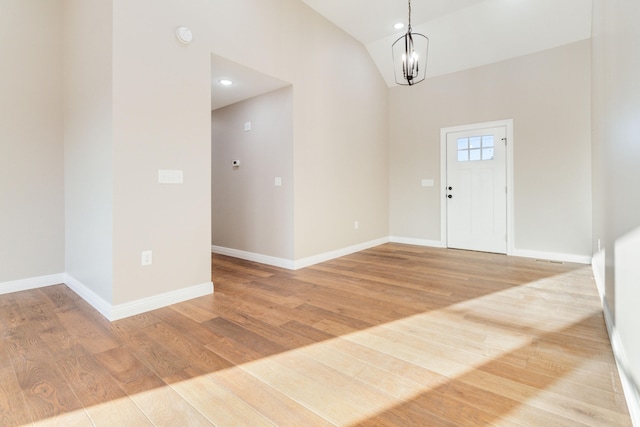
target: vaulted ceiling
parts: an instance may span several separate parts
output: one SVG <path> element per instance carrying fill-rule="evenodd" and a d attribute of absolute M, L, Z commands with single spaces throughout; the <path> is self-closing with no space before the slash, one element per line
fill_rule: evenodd
<path fill-rule="evenodd" d="M 427 78 L 504 60 L 590 38 L 592 0 L 411 0 L 412 30 L 427 36 L 430 40 L 427 69 Z M 408 0 L 301 0 L 365 45 L 389 87 L 395 85 L 391 57 L 391 44 L 407 30 L 395 30 L 393 25 L 398 22 L 406 23 L 408 15 Z"/>
<path fill-rule="evenodd" d="M 427 78 L 459 71 L 516 57 L 590 38 L 592 0 L 411 0 L 412 30 L 427 36 L 430 40 L 427 64 Z M 408 13 L 408 0 L 300 0 L 362 43 L 367 49 L 388 86 L 393 87 L 395 83 L 391 51 L 391 44 L 407 30 L 394 30 L 394 24 L 400 22 L 407 23 Z M 286 85 L 286 83 L 265 78 L 258 73 L 252 77 L 252 71 L 218 57 L 212 58 L 212 110 Z M 231 75 L 235 73 L 241 76 L 244 86 L 238 95 L 216 84 L 222 75 Z"/>

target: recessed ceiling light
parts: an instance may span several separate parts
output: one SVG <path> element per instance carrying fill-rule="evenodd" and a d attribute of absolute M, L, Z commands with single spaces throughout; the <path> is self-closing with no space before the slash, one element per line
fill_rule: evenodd
<path fill-rule="evenodd" d="M 230 80 L 226 79 L 222 79 L 218 81 L 220 82 L 219 83 L 224 86 L 228 86 L 233 84 L 234 83 Z"/>
<path fill-rule="evenodd" d="M 400 22 L 399 22 L 395 24 L 394 25 L 394 29 L 398 30 L 403 28 L 404 27 L 404 23 Z"/>

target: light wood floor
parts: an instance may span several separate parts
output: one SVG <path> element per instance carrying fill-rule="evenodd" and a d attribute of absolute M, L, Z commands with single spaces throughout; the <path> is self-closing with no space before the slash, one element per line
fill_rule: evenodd
<path fill-rule="evenodd" d="M 214 294 L 110 324 L 64 285 L 0 296 L 0 425 L 161 426 L 305 426 L 328 425 L 461 426 L 494 425 L 535 426 L 631 426 L 589 266 L 552 263 L 499 255 L 388 244 L 298 271 L 288 271 L 222 256 L 213 256 Z"/>

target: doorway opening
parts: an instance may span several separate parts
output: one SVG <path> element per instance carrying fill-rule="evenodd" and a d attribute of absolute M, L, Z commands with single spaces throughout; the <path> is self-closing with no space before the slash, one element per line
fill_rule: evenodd
<path fill-rule="evenodd" d="M 286 265 L 293 257 L 293 88 L 291 84 L 216 55 L 211 54 L 211 251 L 217 253 L 264 263 Z"/>

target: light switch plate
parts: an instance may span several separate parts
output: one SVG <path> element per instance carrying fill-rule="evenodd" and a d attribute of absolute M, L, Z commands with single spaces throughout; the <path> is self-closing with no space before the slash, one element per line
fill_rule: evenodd
<path fill-rule="evenodd" d="M 274 181 L 274 185 L 278 187 L 282 186 L 282 178 L 280 177 L 275 177 Z"/>
<path fill-rule="evenodd" d="M 434 180 L 432 179 L 422 179 L 421 182 L 422 187 L 433 187 L 434 185 Z"/>
<path fill-rule="evenodd" d="M 152 253 L 151 249 L 146 251 L 142 251 L 141 254 L 141 266 L 145 266 L 152 265 Z"/>

